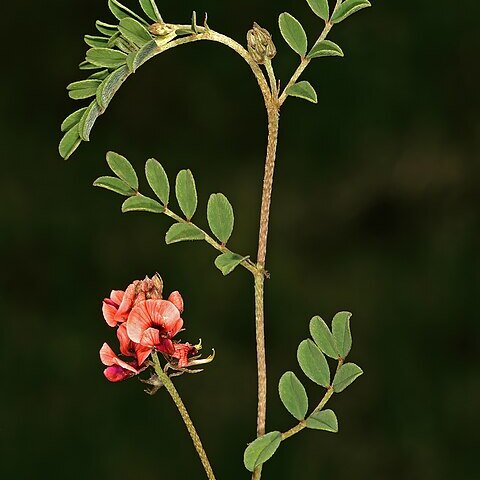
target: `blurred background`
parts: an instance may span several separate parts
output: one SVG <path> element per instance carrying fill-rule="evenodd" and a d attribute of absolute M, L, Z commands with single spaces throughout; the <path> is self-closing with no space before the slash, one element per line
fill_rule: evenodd
<path fill-rule="evenodd" d="M 104 152 L 114 150 L 126 155 L 140 172 L 149 156 L 161 161 L 173 179 L 180 168 L 192 168 L 199 191 L 198 223 L 205 226 L 206 201 L 211 192 L 224 191 L 237 210 L 232 249 L 255 256 L 267 122 L 256 83 L 245 63 L 221 45 L 201 43 L 174 50 L 146 64 L 124 86 L 94 129 L 91 143 L 82 145 L 69 163 L 62 162 L 57 153 L 60 122 L 80 104 L 67 98 L 66 84 L 84 77 L 76 68 L 86 52 L 82 34 L 95 34 L 94 20 L 113 21 L 105 0 L 9 3 L 2 30 L 4 67 L 1 77 L 2 197 L 2 314 L 1 478 L 78 479 L 203 478 L 203 473 L 177 411 L 164 391 L 150 398 L 136 379 L 113 386 L 104 379 L 97 352 L 104 341 L 115 343 L 114 332 L 102 321 L 101 298 L 144 275 L 161 272 L 167 292 L 180 289 L 186 301 L 184 340 L 203 339 L 206 354 L 214 346 L 218 357 L 201 375 L 178 378 L 176 383 L 202 436 L 219 479 L 249 479 L 242 462 L 244 446 L 255 437 L 256 375 L 251 275 L 240 269 L 224 279 L 212 263 L 217 253 L 202 243 L 165 246 L 163 237 L 171 222 L 165 217 L 145 214 L 120 214 L 121 197 L 92 187 L 93 179 L 108 173 Z M 319 91 L 319 106 L 291 98 L 283 109 L 271 222 L 266 299 L 269 370 L 268 429 L 286 430 L 295 424 L 278 399 L 277 382 L 284 370 L 293 370 L 304 379 L 294 357 L 298 343 L 307 336 L 309 319 L 317 313 L 329 322 L 338 310 L 352 310 L 354 345 L 350 358 L 364 368 L 365 375 L 330 404 L 339 417 L 340 434 L 306 431 L 290 440 L 265 467 L 265 479 L 476 479 L 480 391 L 478 368 L 480 260 L 478 37 L 479 2 L 468 0 L 452 7 L 451 1 L 380 1 L 335 27 L 329 38 L 342 46 L 346 57 L 315 60 L 304 77 Z M 158 3 L 167 22 L 188 22 L 192 10 L 209 13 L 209 25 L 243 43 L 254 19 L 272 32 L 278 49 L 275 65 L 283 83 L 289 78 L 298 60 L 278 34 L 277 15 L 287 10 L 302 21 L 312 43 L 322 28 L 305 1 L 270 1 L 166 0 Z M 305 380 L 312 406 L 322 394 Z M 136 2 L 123 1 L 138 10 Z"/>

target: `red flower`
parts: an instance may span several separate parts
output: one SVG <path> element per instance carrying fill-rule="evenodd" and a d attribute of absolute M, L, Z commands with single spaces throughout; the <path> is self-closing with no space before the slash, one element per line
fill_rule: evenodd
<path fill-rule="evenodd" d="M 180 315 L 180 309 L 168 300 L 147 300 L 136 305 L 131 311 L 126 325 L 128 337 L 134 342 L 170 355 L 175 354 L 175 348 L 171 340 L 181 329 L 183 325 L 183 321 Z M 173 299 L 183 310 L 183 300 L 180 305 L 181 296 L 178 291 Z"/>
<path fill-rule="evenodd" d="M 109 326 L 114 327 L 127 321 L 130 312 L 135 305 L 148 299 L 162 299 L 163 281 L 157 274 L 151 280 L 148 276 L 143 280 L 137 280 L 128 286 L 125 292 L 120 290 L 111 292 L 110 298 L 104 299 L 102 309 L 103 314 L 106 321 Z"/>
<path fill-rule="evenodd" d="M 130 362 L 126 362 L 122 360 L 116 355 L 108 344 L 104 343 L 100 351 L 100 358 L 103 364 L 107 366 L 104 372 L 105 377 L 112 382 L 118 382 L 126 379 L 138 374 L 139 373 L 137 361 Z"/>
<path fill-rule="evenodd" d="M 171 356 L 174 358 L 178 359 L 178 368 L 184 368 L 188 367 L 189 363 L 189 356 L 198 354 L 197 348 L 188 343 L 183 344 L 181 343 L 174 343 L 174 352 Z"/>

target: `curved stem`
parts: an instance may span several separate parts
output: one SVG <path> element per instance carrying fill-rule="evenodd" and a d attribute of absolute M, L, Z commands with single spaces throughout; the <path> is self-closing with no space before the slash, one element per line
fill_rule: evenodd
<path fill-rule="evenodd" d="M 189 433 L 207 476 L 208 480 L 215 480 L 215 476 L 201 441 L 183 402 L 179 394 L 169 376 L 165 373 L 161 365 L 156 352 L 153 352 L 152 356 L 155 372 L 166 388 L 172 398 L 180 413 Z"/>
<path fill-rule="evenodd" d="M 243 58 L 247 62 L 256 78 L 263 96 L 265 104 L 268 109 L 268 105 L 271 101 L 271 93 L 266 79 L 260 67 L 255 61 L 248 51 L 241 45 L 229 37 L 209 29 L 202 27 L 198 27 L 199 34 L 193 34 L 189 36 L 177 39 L 162 45 L 162 39 L 157 40 L 158 46 L 158 53 L 162 53 L 178 46 L 196 42 L 199 41 L 211 41 L 223 44 L 233 50 Z M 190 25 L 178 25 L 178 28 L 190 28 Z"/>

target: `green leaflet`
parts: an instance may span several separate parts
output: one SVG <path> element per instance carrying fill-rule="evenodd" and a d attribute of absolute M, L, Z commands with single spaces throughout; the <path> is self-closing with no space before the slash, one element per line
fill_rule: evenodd
<path fill-rule="evenodd" d="M 182 211 L 188 220 L 192 218 L 197 208 L 197 196 L 196 187 L 193 175 L 190 170 L 181 170 L 177 176 L 176 181 L 176 195 L 178 203 Z"/>
<path fill-rule="evenodd" d="M 307 428 L 326 431 L 334 433 L 338 433 L 338 422 L 337 418 L 335 414 L 332 410 L 322 410 L 314 413 L 307 418 L 306 423 Z"/>
<path fill-rule="evenodd" d="M 88 79 L 90 80 L 85 80 L 74 82 L 68 85 L 67 89 L 69 93 L 69 97 L 75 100 L 86 99 L 95 96 L 97 89 L 101 82 L 100 80 L 94 79 Z"/>
<path fill-rule="evenodd" d="M 222 193 L 212 194 L 209 199 L 207 209 L 207 217 L 210 228 L 214 234 L 222 244 L 226 244 L 231 236 L 234 226 L 234 215 L 232 206 L 226 197 Z"/>
<path fill-rule="evenodd" d="M 298 97 L 316 104 L 318 102 L 317 93 L 309 82 L 305 81 L 301 81 L 289 87 L 286 92 L 288 95 Z"/>
<path fill-rule="evenodd" d="M 61 132 L 65 132 L 69 130 L 73 127 L 78 124 L 84 113 L 87 109 L 87 107 L 84 107 L 74 112 L 67 117 L 63 122 L 61 126 Z"/>
<path fill-rule="evenodd" d="M 135 190 L 138 190 L 138 178 L 134 169 L 132 165 L 125 157 L 114 152 L 109 151 L 106 156 L 107 162 L 111 170 L 122 180 L 128 185 Z"/>
<path fill-rule="evenodd" d="M 151 40 L 151 41 L 144 45 L 136 54 L 133 60 L 132 65 L 132 71 L 134 72 L 147 61 L 155 55 L 160 50 L 155 40 Z"/>
<path fill-rule="evenodd" d="M 60 142 L 59 147 L 59 152 L 62 158 L 65 160 L 69 159 L 73 152 L 77 149 L 81 142 L 81 140 L 78 131 L 78 125 L 74 125 L 70 130 L 68 130 L 65 134 Z"/>
<path fill-rule="evenodd" d="M 123 203 L 122 208 L 123 213 L 138 211 L 153 213 L 159 214 L 164 212 L 164 208 L 160 204 L 154 200 L 139 194 L 136 195 L 129 198 Z"/>
<path fill-rule="evenodd" d="M 330 357 L 334 359 L 338 359 L 337 347 L 334 338 L 327 325 L 318 315 L 312 318 L 310 325 L 310 333 L 317 346 L 321 349 L 323 353 Z"/>
<path fill-rule="evenodd" d="M 302 26 L 298 20 L 287 12 L 280 14 L 279 21 L 279 25 L 282 36 L 291 48 L 302 57 L 306 55 L 307 49 L 307 36 Z"/>
<path fill-rule="evenodd" d="M 155 22 L 163 22 L 163 20 L 160 14 L 157 6 L 154 0 L 140 0 L 140 3 L 141 7 L 145 13 L 149 18 Z"/>
<path fill-rule="evenodd" d="M 93 184 L 93 186 L 103 188 L 112 191 L 121 195 L 129 197 L 137 193 L 122 180 L 116 177 L 104 176 L 98 178 Z"/>
<path fill-rule="evenodd" d="M 117 0 L 109 0 L 108 5 L 110 9 L 113 14 L 118 20 L 122 20 L 123 18 L 127 18 L 129 17 L 134 18 L 143 24 L 148 25 L 148 23 L 140 16 L 122 4 Z"/>
<path fill-rule="evenodd" d="M 92 74 L 87 78 L 91 79 L 95 79 L 103 81 L 109 74 L 109 70 L 107 69 L 103 69 Z"/>
<path fill-rule="evenodd" d="M 282 440 L 282 436 L 280 432 L 274 431 L 260 437 L 250 443 L 244 453 L 244 464 L 247 470 L 253 472 L 257 466 L 261 465 L 271 458 L 278 448 Z"/>
<path fill-rule="evenodd" d="M 329 5 L 328 0 L 307 0 L 308 4 L 315 14 L 321 18 L 326 21 L 329 19 Z"/>
<path fill-rule="evenodd" d="M 357 378 L 363 374 L 363 371 L 360 367 L 353 363 L 344 363 L 338 370 L 334 378 L 333 386 L 335 393 L 339 393 L 346 389 L 349 385 L 353 383 Z"/>
<path fill-rule="evenodd" d="M 110 24 L 97 20 L 95 24 L 96 27 L 99 32 L 106 36 L 110 37 L 117 33 L 118 33 L 118 29 L 117 25 L 114 25 Z"/>
<path fill-rule="evenodd" d="M 330 372 L 329 367 L 324 355 L 312 340 L 308 339 L 301 342 L 297 351 L 297 358 L 300 366 L 307 377 L 314 382 L 326 388 L 330 385 Z"/>
<path fill-rule="evenodd" d="M 164 169 L 160 163 L 156 160 L 152 158 L 152 159 L 147 160 L 145 168 L 146 176 L 148 182 L 153 191 L 165 206 L 168 205 L 169 200 L 170 188 L 168 177 Z"/>
<path fill-rule="evenodd" d="M 281 400 L 285 407 L 296 419 L 300 421 L 304 419 L 308 409 L 308 398 L 304 387 L 300 381 L 293 372 L 286 372 L 281 378 L 279 382 L 279 393 Z"/>
<path fill-rule="evenodd" d="M 98 117 L 101 115 L 102 111 L 97 102 L 94 99 L 85 112 L 81 119 L 79 123 L 79 132 L 80 138 L 84 141 L 89 141 L 91 131 Z"/>
<path fill-rule="evenodd" d="M 205 236 L 203 232 L 194 225 L 190 224 L 177 223 L 173 225 L 168 231 L 165 238 L 166 244 L 171 244 L 180 242 L 185 241 L 195 241 L 204 240 Z"/>
<path fill-rule="evenodd" d="M 336 11 L 332 17 L 331 22 L 335 24 L 339 23 L 354 13 L 360 10 L 371 6 L 371 3 L 367 0 L 345 0 Z"/>
<path fill-rule="evenodd" d="M 109 68 L 117 68 L 125 64 L 127 55 L 122 52 L 108 48 L 93 48 L 88 50 L 86 56 L 86 61 L 93 65 L 98 67 Z"/>
<path fill-rule="evenodd" d="M 120 67 L 108 75 L 108 76 L 101 84 L 97 91 L 96 96 L 97 101 L 103 111 L 106 109 L 116 93 L 128 77 L 130 73 L 127 66 L 123 65 L 125 66 Z"/>
<path fill-rule="evenodd" d="M 327 40 L 324 40 L 314 45 L 314 46 L 307 56 L 308 59 L 312 59 L 317 58 L 329 56 L 338 56 L 343 57 L 344 55 L 343 51 L 338 45 L 331 41 Z"/>
<path fill-rule="evenodd" d="M 121 34 L 128 40 L 139 47 L 141 47 L 150 41 L 152 37 L 146 28 L 141 23 L 134 19 L 128 17 L 121 20 L 118 28 Z"/>
<path fill-rule="evenodd" d="M 338 355 L 343 358 L 346 358 L 350 351 L 352 346 L 352 337 L 350 327 L 350 319 L 352 315 L 350 312 L 338 312 L 334 317 L 332 324 L 332 332 L 336 343 Z"/>
<path fill-rule="evenodd" d="M 217 257 L 215 261 L 215 265 L 222 273 L 225 276 L 229 274 L 238 266 L 244 261 L 248 259 L 248 256 L 244 257 L 234 253 L 230 252 L 226 252 Z"/>
<path fill-rule="evenodd" d="M 82 70 L 97 70 L 101 68 L 103 68 L 86 61 L 84 61 L 79 64 L 79 69 Z"/>
<path fill-rule="evenodd" d="M 84 35 L 84 40 L 87 45 L 91 47 L 107 47 L 107 46 L 109 39 L 108 37 L 95 36 L 89 35 Z"/>

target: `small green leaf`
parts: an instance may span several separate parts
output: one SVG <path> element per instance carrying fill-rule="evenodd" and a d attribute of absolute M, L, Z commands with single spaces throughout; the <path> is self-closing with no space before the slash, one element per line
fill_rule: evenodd
<path fill-rule="evenodd" d="M 314 382 L 326 388 L 330 385 L 330 372 L 329 367 L 324 355 L 312 340 L 308 339 L 301 342 L 297 351 L 297 358 L 300 366 L 307 377 Z"/>
<path fill-rule="evenodd" d="M 176 181 L 176 194 L 177 200 L 182 211 L 188 220 L 192 218 L 197 208 L 197 195 L 195 181 L 192 172 L 189 170 L 181 170 L 177 176 Z"/>
<path fill-rule="evenodd" d="M 96 79 L 91 79 L 87 80 L 84 80 L 71 83 L 66 87 L 69 92 L 70 98 L 77 100 L 89 98 L 96 95 L 96 91 L 98 87 L 101 83 L 101 81 Z"/>
<path fill-rule="evenodd" d="M 63 122 L 61 126 L 61 132 L 65 132 L 69 130 L 73 127 L 78 124 L 84 113 L 87 109 L 87 107 L 84 107 L 74 112 L 67 117 Z"/>
<path fill-rule="evenodd" d="M 337 359 L 338 357 L 337 349 L 334 338 L 329 328 L 325 322 L 318 315 L 312 318 L 310 325 L 310 332 L 313 339 L 317 345 L 322 351 L 323 353 L 332 358 Z"/>
<path fill-rule="evenodd" d="M 93 186 L 103 188 L 112 191 L 121 195 L 129 197 L 137 193 L 132 189 L 122 180 L 116 177 L 103 176 L 97 179 L 93 184 Z"/>
<path fill-rule="evenodd" d="M 173 225 L 168 231 L 165 238 L 166 244 L 171 244 L 180 242 L 185 241 L 193 241 L 204 240 L 205 236 L 203 232 L 194 225 L 190 224 L 177 223 Z"/>
<path fill-rule="evenodd" d="M 222 273 L 225 276 L 231 273 L 236 267 L 249 258 L 248 256 L 244 257 L 234 253 L 230 252 L 226 252 L 217 257 L 215 261 L 215 265 Z"/>
<path fill-rule="evenodd" d="M 316 92 L 309 82 L 305 81 L 301 81 L 289 87 L 286 92 L 288 95 L 298 97 L 316 104 L 318 101 L 317 94 Z"/>
<path fill-rule="evenodd" d="M 279 18 L 279 26 L 283 37 L 290 47 L 301 56 L 304 57 L 307 51 L 307 36 L 302 26 L 298 20 L 288 13 L 282 13 Z"/>
<path fill-rule="evenodd" d="M 352 315 L 350 312 L 340 312 L 335 315 L 332 322 L 332 332 L 336 343 L 338 356 L 342 358 L 346 358 L 350 351 L 352 346 L 352 337 L 350 327 L 350 319 Z"/>
<path fill-rule="evenodd" d="M 349 385 L 353 383 L 357 378 L 363 374 L 363 371 L 360 367 L 353 363 L 346 363 L 341 366 L 338 370 L 334 378 L 333 386 L 335 393 L 339 393 L 346 389 Z"/>
<path fill-rule="evenodd" d="M 108 48 L 93 48 L 88 50 L 86 56 L 86 61 L 90 63 L 99 67 L 110 68 L 117 68 L 121 66 L 126 64 L 126 59 L 127 55 L 122 52 Z"/>
<path fill-rule="evenodd" d="M 123 156 L 111 151 L 106 154 L 107 162 L 111 170 L 121 179 L 126 182 L 129 186 L 135 190 L 138 190 L 138 178 L 134 169 L 130 162 Z"/>
<path fill-rule="evenodd" d="M 79 69 L 82 70 L 97 70 L 101 68 L 103 68 L 86 61 L 84 61 L 79 64 Z"/>
<path fill-rule="evenodd" d="M 144 45 L 137 53 L 132 63 L 132 68 L 134 72 L 147 61 L 159 52 L 159 48 L 155 40 L 151 40 L 151 41 Z"/>
<path fill-rule="evenodd" d="M 335 414 L 332 410 L 322 410 L 314 413 L 307 418 L 306 423 L 307 428 L 326 431 L 336 433 L 338 432 L 338 422 L 337 418 Z"/>
<path fill-rule="evenodd" d="M 118 33 L 118 29 L 117 25 L 114 25 L 110 24 L 97 20 L 95 24 L 96 27 L 99 32 L 109 37 L 110 37 Z"/>
<path fill-rule="evenodd" d="M 128 40 L 137 46 L 141 47 L 150 41 L 152 37 L 144 25 L 143 25 L 136 20 L 128 17 L 121 20 L 118 28 L 121 34 Z"/>
<path fill-rule="evenodd" d="M 108 69 L 104 69 L 94 73 L 87 78 L 91 79 L 95 79 L 103 81 L 109 75 L 109 71 Z"/>
<path fill-rule="evenodd" d="M 148 24 L 143 18 L 132 11 L 122 4 L 117 0 L 109 0 L 108 5 L 111 11 L 115 17 L 119 20 L 130 17 L 136 19 L 143 24 L 148 25 Z"/>
<path fill-rule="evenodd" d="M 214 234 L 223 244 L 227 243 L 233 231 L 234 223 L 234 215 L 232 206 L 226 197 L 222 193 L 212 194 L 209 199 L 207 209 L 207 217 L 210 228 Z"/>
<path fill-rule="evenodd" d="M 89 106 L 82 117 L 78 125 L 80 138 L 85 141 L 89 141 L 90 134 L 93 127 L 97 119 L 101 115 L 102 111 L 95 99 Z"/>
<path fill-rule="evenodd" d="M 329 19 L 329 7 L 328 0 L 307 0 L 308 3 L 311 8 L 315 14 L 321 18 L 326 21 Z"/>
<path fill-rule="evenodd" d="M 81 143 L 81 139 L 78 132 L 78 124 L 67 131 L 63 137 L 59 145 L 59 152 L 62 158 L 66 160 L 70 158 L 70 157 L 78 147 Z"/>
<path fill-rule="evenodd" d="M 300 381 L 293 372 L 286 372 L 281 378 L 279 382 L 279 394 L 282 402 L 287 410 L 298 420 L 302 420 L 304 419 L 308 409 L 308 398 L 304 387 Z"/>
<path fill-rule="evenodd" d="M 145 168 L 147 181 L 154 192 L 164 205 L 168 205 L 169 199 L 170 189 L 168 177 L 162 165 L 155 159 L 151 158 L 152 159 L 147 160 Z"/>
<path fill-rule="evenodd" d="M 244 464 L 247 470 L 253 472 L 257 466 L 260 466 L 272 457 L 278 448 L 282 440 L 282 436 L 280 432 L 274 431 L 260 437 L 250 443 L 244 453 Z"/>
<path fill-rule="evenodd" d="M 139 194 L 135 195 L 137 196 L 132 196 L 125 201 L 122 206 L 122 212 L 124 213 L 136 211 L 155 213 L 159 214 L 164 212 L 164 208 L 160 204 L 154 200 Z"/>
<path fill-rule="evenodd" d="M 354 13 L 360 10 L 371 6 L 371 3 L 367 0 L 345 0 L 336 11 L 332 17 L 330 21 L 334 24 L 339 23 Z"/>
<path fill-rule="evenodd" d="M 101 106 L 102 110 L 106 109 L 116 93 L 128 77 L 130 73 L 127 66 L 124 65 L 110 73 L 107 78 L 104 79 L 102 83 L 97 90 L 96 98 L 99 105 Z"/>
<path fill-rule="evenodd" d="M 339 56 L 343 58 L 344 54 L 341 48 L 335 43 L 328 40 L 324 40 L 314 45 L 314 46 L 307 56 L 308 59 L 312 59 L 317 58 L 331 56 Z"/>
<path fill-rule="evenodd" d="M 154 0 L 140 0 L 140 4 L 143 10 L 148 17 L 155 22 L 163 22 L 162 18 L 160 14 L 157 6 Z"/>
<path fill-rule="evenodd" d="M 109 38 L 100 36 L 85 35 L 84 38 L 85 43 L 90 47 L 94 48 L 95 47 L 106 47 L 108 43 Z"/>

